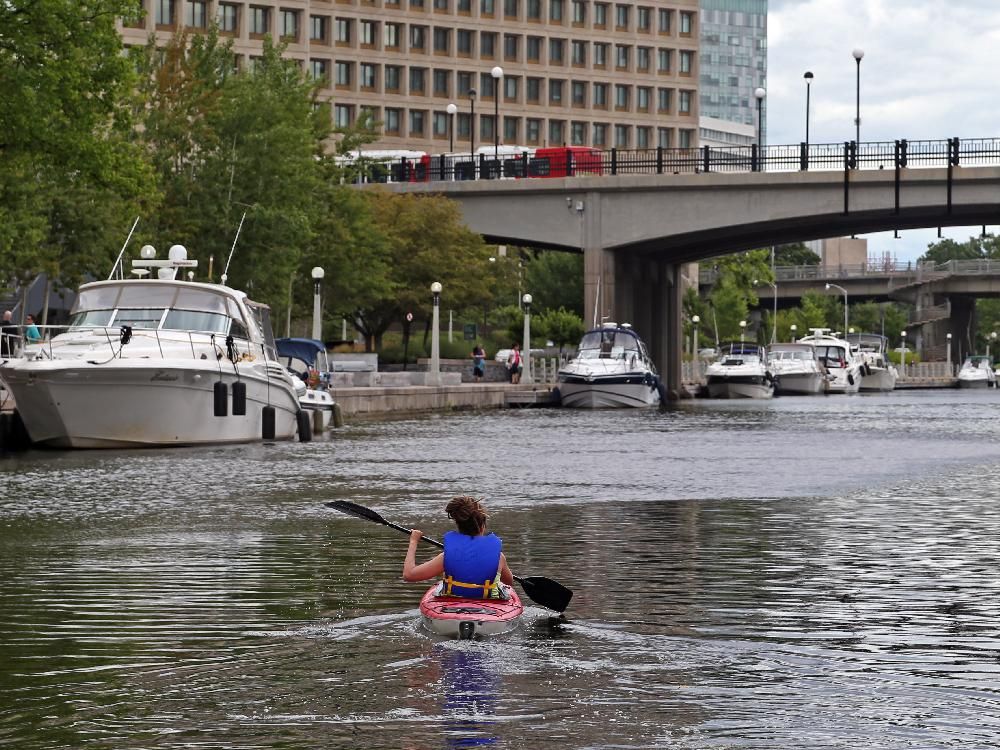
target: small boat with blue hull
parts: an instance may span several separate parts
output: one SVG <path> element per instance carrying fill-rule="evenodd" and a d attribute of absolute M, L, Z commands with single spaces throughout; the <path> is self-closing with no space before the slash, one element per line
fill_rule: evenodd
<path fill-rule="evenodd" d="M 586 332 L 581 340 L 576 357 L 565 364 L 558 372 L 559 391 L 562 405 L 570 408 L 650 407 L 657 406 L 661 402 L 660 380 L 644 342 L 628 324 L 606 323 L 602 327 Z"/>

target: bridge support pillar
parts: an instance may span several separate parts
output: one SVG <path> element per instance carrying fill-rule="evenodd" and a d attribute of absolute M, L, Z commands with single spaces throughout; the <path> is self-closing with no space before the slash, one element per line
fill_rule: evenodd
<path fill-rule="evenodd" d="M 683 313 L 683 292 L 681 264 L 659 261 L 656 276 L 659 288 L 655 297 L 657 301 L 653 326 L 655 332 L 651 339 L 652 353 L 669 399 L 677 399 L 683 396 L 681 383 L 683 343 L 682 327 Z"/>
<path fill-rule="evenodd" d="M 582 218 L 582 245 L 584 257 L 584 325 L 588 328 L 595 324 L 599 326 L 603 320 L 616 320 L 615 294 L 616 288 L 616 260 L 615 253 L 604 249 L 602 245 L 601 208 L 601 193 L 588 193 L 583 204 L 585 207 Z"/>

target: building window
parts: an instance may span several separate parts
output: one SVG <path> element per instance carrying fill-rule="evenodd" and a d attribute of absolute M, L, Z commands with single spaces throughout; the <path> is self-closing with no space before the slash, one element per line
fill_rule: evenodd
<path fill-rule="evenodd" d="M 504 95 L 507 100 L 516 100 L 518 96 L 519 80 L 521 79 L 517 76 L 504 76 Z"/>
<path fill-rule="evenodd" d="M 448 54 L 450 50 L 450 30 L 446 28 L 435 27 L 433 32 L 434 38 L 434 49 L 435 53 L 444 54 Z"/>
<path fill-rule="evenodd" d="M 647 87 L 637 87 L 636 92 L 636 110 L 643 112 L 648 112 L 650 108 L 650 100 L 651 90 Z"/>
<path fill-rule="evenodd" d="M 323 16 L 311 16 L 310 21 L 310 40 L 315 42 L 326 43 L 328 40 L 328 18 Z"/>
<path fill-rule="evenodd" d="M 563 0 L 549 0 L 550 21 L 557 23 L 561 23 L 564 15 Z"/>
<path fill-rule="evenodd" d="M 425 135 L 426 119 L 426 112 L 421 110 L 410 110 L 409 115 L 409 135 Z"/>
<path fill-rule="evenodd" d="M 324 84 L 325 85 L 328 81 L 328 60 L 312 59 L 310 62 L 310 71 L 313 79 Z"/>
<path fill-rule="evenodd" d="M 607 125 L 600 123 L 594 123 L 592 131 L 593 135 L 592 141 L 592 145 L 596 147 L 602 147 L 606 145 L 607 141 Z"/>
<path fill-rule="evenodd" d="M 648 127 L 636 127 L 636 147 L 640 149 L 646 149 L 650 148 L 650 133 L 651 129 Z"/>
<path fill-rule="evenodd" d="M 594 65 L 595 67 L 602 68 L 606 67 L 607 63 L 607 56 L 609 44 L 605 43 L 594 43 L 593 51 Z"/>
<path fill-rule="evenodd" d="M 402 34 L 402 25 L 395 23 L 385 23 L 383 33 L 384 48 L 397 49 L 400 47 Z"/>
<path fill-rule="evenodd" d="M 433 74 L 433 87 L 435 96 L 446 97 L 450 96 L 450 88 L 451 70 L 434 69 Z"/>
<path fill-rule="evenodd" d="M 616 26 L 618 30 L 628 30 L 629 24 L 630 6 L 618 4 L 620 5 L 616 5 Z"/>
<path fill-rule="evenodd" d="M 336 21 L 336 25 L 335 29 L 336 33 L 335 39 L 337 43 L 344 44 L 349 44 L 351 41 L 351 20 L 339 18 Z"/>
<path fill-rule="evenodd" d="M 334 123 L 337 128 L 348 128 L 351 124 L 351 112 L 352 108 L 348 105 L 336 104 L 334 106 Z"/>
<path fill-rule="evenodd" d="M 445 113 L 436 111 L 433 115 L 432 121 L 433 137 L 447 137 L 449 134 L 449 116 Z"/>
<path fill-rule="evenodd" d="M 410 47 L 411 51 L 425 51 L 426 47 L 426 27 L 422 26 L 410 26 Z"/>
<path fill-rule="evenodd" d="M 541 96 L 541 78 L 526 78 L 526 98 L 529 103 L 539 103 Z"/>
<path fill-rule="evenodd" d="M 351 73 L 352 63 L 337 61 L 335 65 L 335 82 L 338 87 L 349 87 L 351 84 Z"/>
<path fill-rule="evenodd" d="M 436 11 L 448 12 L 449 8 L 449 0 L 433 0 L 433 6 Z"/>
<path fill-rule="evenodd" d="M 362 20 L 360 26 L 360 36 L 359 43 L 363 46 L 373 47 L 377 45 L 378 39 L 378 22 L 365 20 Z"/>
<path fill-rule="evenodd" d="M 693 137 L 692 139 L 693 130 L 682 129 L 678 131 L 678 146 L 681 148 L 688 149 L 692 147 Z"/>
<path fill-rule="evenodd" d="M 298 16 L 298 11 L 283 10 L 280 12 L 281 30 L 281 34 L 282 38 L 290 40 L 297 40 L 299 23 Z"/>
<path fill-rule="evenodd" d="M 615 105 L 617 109 L 624 110 L 629 108 L 629 92 L 630 86 L 618 84 L 615 87 Z"/>
<path fill-rule="evenodd" d="M 657 73 L 669 73 L 671 69 L 671 50 L 661 48 L 657 50 Z"/>
<path fill-rule="evenodd" d="M 692 60 L 693 56 L 692 52 L 683 49 L 679 54 L 679 68 L 681 74 L 690 74 L 692 71 Z"/>
<path fill-rule="evenodd" d="M 541 20 L 541 0 L 527 0 L 527 18 L 530 20 Z"/>
<path fill-rule="evenodd" d="M 549 39 L 549 64 L 564 64 L 564 48 L 565 42 L 561 39 Z"/>
<path fill-rule="evenodd" d="M 608 3 L 595 3 L 594 8 L 594 26 L 600 28 L 605 28 L 607 24 Z"/>
<path fill-rule="evenodd" d="M 419 10 L 423 10 L 424 6 L 424 0 L 409 0 L 409 8 Z"/>
<path fill-rule="evenodd" d="M 608 84 L 602 83 L 595 83 L 593 86 L 593 106 L 596 108 L 607 108 L 607 98 Z"/>
<path fill-rule="evenodd" d="M 217 23 L 221 32 L 234 33 L 238 31 L 238 16 L 239 6 L 228 3 L 220 3 L 217 10 Z"/>
<path fill-rule="evenodd" d="M 554 106 L 561 106 L 563 101 L 563 81 L 559 80 L 549 80 L 549 103 Z"/>
<path fill-rule="evenodd" d="M 458 135 L 461 139 L 468 140 L 471 133 L 471 115 L 468 113 L 459 113 L 457 116 L 457 131 Z"/>
<path fill-rule="evenodd" d="M 494 141 L 494 117 L 491 115 L 480 115 L 480 137 L 485 141 Z"/>
<path fill-rule="evenodd" d="M 587 86 L 585 82 L 579 81 L 573 81 L 571 87 L 571 93 L 572 103 L 574 107 L 582 107 L 586 105 L 586 92 Z"/>
<path fill-rule="evenodd" d="M 270 33 L 270 10 L 267 8 L 252 6 L 250 7 L 249 30 L 249 34 L 262 35 Z"/>
<path fill-rule="evenodd" d="M 534 145 L 538 144 L 540 140 L 541 120 L 533 118 L 528 118 L 526 121 L 526 140 L 528 144 Z"/>
<path fill-rule="evenodd" d="M 659 88 L 657 92 L 657 109 L 659 113 L 668 113 L 671 111 L 672 89 Z"/>
<path fill-rule="evenodd" d="M 472 36 L 473 32 L 468 30 L 460 29 L 456 33 L 456 48 L 459 55 L 467 57 L 471 56 L 472 52 Z"/>
<path fill-rule="evenodd" d="M 481 16 L 493 17 L 495 14 L 495 0 L 480 0 L 480 12 Z"/>
<path fill-rule="evenodd" d="M 470 91 L 474 88 L 472 73 L 461 71 L 457 73 L 457 96 L 467 96 Z"/>
<path fill-rule="evenodd" d="M 519 12 L 519 0 L 504 0 L 504 14 L 507 19 L 517 19 Z"/>
<path fill-rule="evenodd" d="M 386 92 L 398 92 L 401 86 L 402 70 L 401 66 L 390 65 L 386 65 L 384 69 L 384 86 Z"/>
<path fill-rule="evenodd" d="M 691 114 L 691 91 L 683 90 L 678 93 L 678 110 L 679 114 Z"/>
<path fill-rule="evenodd" d="M 662 148 L 671 148 L 672 138 L 671 139 L 672 131 L 668 128 L 658 128 L 657 133 L 657 145 Z"/>
<path fill-rule="evenodd" d="M 492 32 L 480 32 L 480 58 L 495 58 L 496 54 L 496 44 L 497 34 Z"/>
<path fill-rule="evenodd" d="M 359 68 L 360 76 L 359 84 L 362 89 L 375 89 L 377 85 L 377 66 L 369 63 L 361 63 Z"/>
<path fill-rule="evenodd" d="M 457 10 L 460 15 L 471 15 L 471 0 L 458 0 L 457 5 Z"/>
<path fill-rule="evenodd" d="M 504 56 L 506 60 L 516 61 L 518 56 L 520 35 L 511 34 L 505 34 L 504 39 Z"/>
<path fill-rule="evenodd" d="M 185 22 L 188 27 L 197 28 L 205 28 L 207 24 L 207 3 L 203 0 L 189 0 L 186 7 L 186 17 Z"/>
<path fill-rule="evenodd" d="M 637 29 L 642 32 L 649 32 L 651 28 L 651 9 L 646 7 L 641 7 L 637 9 Z"/>
<path fill-rule="evenodd" d="M 627 69 L 629 65 L 629 55 L 630 47 L 626 45 L 616 45 L 615 49 L 616 61 L 616 67 L 619 69 Z"/>
<path fill-rule="evenodd" d="M 409 94 L 426 94 L 426 68 L 411 67 L 409 78 Z"/>
<path fill-rule="evenodd" d="M 385 110 L 384 129 L 386 134 L 399 134 L 401 123 L 401 110 L 396 108 L 386 108 Z"/>
<path fill-rule="evenodd" d="M 571 125 L 571 145 L 576 146 L 581 146 L 585 145 L 585 140 L 587 123 L 574 121 Z"/>
<path fill-rule="evenodd" d="M 572 43 L 572 63 L 575 65 L 582 66 L 586 64 L 586 58 L 587 42 L 575 40 Z"/>
<path fill-rule="evenodd" d="M 693 24 L 693 13 L 681 11 L 680 16 L 680 34 L 689 36 L 692 34 Z"/>
<path fill-rule="evenodd" d="M 629 147 L 629 126 L 625 125 L 615 125 L 614 131 L 615 133 L 615 147 L 626 149 Z"/>
<path fill-rule="evenodd" d="M 644 47 L 638 47 L 637 49 L 636 66 L 637 70 L 643 72 L 648 72 L 650 68 L 650 55 L 651 51 L 650 48 Z"/>
<path fill-rule="evenodd" d="M 503 137 L 505 141 L 510 144 L 514 144 L 519 140 L 518 136 L 519 130 L 519 118 L 515 117 L 505 117 L 503 123 Z"/>
<path fill-rule="evenodd" d="M 565 122 L 560 120 L 549 120 L 549 146 L 560 146 L 565 144 Z"/>
<path fill-rule="evenodd" d="M 155 23 L 159 26 L 170 26 L 174 24 L 174 0 L 155 0 Z"/>
<path fill-rule="evenodd" d="M 587 6 L 585 0 L 573 0 L 572 5 L 572 18 L 574 25 L 584 25 L 586 22 L 586 12 Z"/>
<path fill-rule="evenodd" d="M 536 63 L 540 61 L 541 55 L 541 50 L 542 38 L 540 37 L 529 36 L 527 39 L 527 46 L 526 57 L 528 62 Z"/>
<path fill-rule="evenodd" d="M 671 21 L 672 11 L 669 9 L 658 9 L 658 32 L 665 34 L 669 34 L 671 30 Z"/>

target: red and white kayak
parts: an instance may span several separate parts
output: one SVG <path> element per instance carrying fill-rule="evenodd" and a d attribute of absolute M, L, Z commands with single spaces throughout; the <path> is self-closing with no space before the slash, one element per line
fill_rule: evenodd
<path fill-rule="evenodd" d="M 510 598 L 506 600 L 492 599 L 478 599 L 435 595 L 440 585 L 436 584 L 425 593 L 420 603 L 420 610 L 424 627 L 436 634 L 463 639 L 470 639 L 477 635 L 495 635 L 508 632 L 515 629 L 524 610 L 520 598 L 511 586 L 508 590 Z"/>

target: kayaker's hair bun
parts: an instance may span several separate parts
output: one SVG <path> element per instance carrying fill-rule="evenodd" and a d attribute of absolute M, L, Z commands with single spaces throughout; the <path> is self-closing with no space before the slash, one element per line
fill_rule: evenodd
<path fill-rule="evenodd" d="M 478 535 L 486 523 L 487 513 L 480 500 L 470 496 L 459 496 L 453 498 L 448 504 L 446 508 L 447 515 L 454 520 L 461 533 L 472 536 Z"/>

